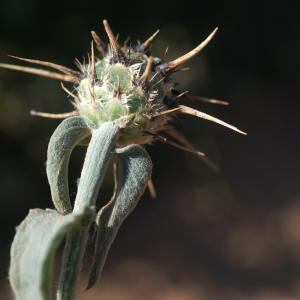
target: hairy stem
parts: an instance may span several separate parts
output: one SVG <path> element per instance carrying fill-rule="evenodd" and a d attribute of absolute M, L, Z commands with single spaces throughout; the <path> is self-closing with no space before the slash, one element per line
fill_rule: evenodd
<path fill-rule="evenodd" d="M 98 194 L 101 185 L 110 161 L 114 154 L 114 146 L 120 130 L 119 126 L 111 122 L 107 122 L 102 125 L 92 133 L 92 138 L 88 148 L 82 172 L 74 207 L 74 212 L 79 211 L 82 207 L 87 205 L 91 207 L 95 204 Z M 79 277 L 82 263 L 82 259 L 88 235 L 88 227 L 86 228 L 76 228 L 68 233 L 66 245 L 64 254 L 64 258 L 57 298 L 59 300 L 71 300 L 75 299 L 76 287 Z"/>

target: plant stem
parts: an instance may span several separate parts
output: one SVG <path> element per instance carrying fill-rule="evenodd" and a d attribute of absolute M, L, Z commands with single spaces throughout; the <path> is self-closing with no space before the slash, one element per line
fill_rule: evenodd
<path fill-rule="evenodd" d="M 98 194 L 101 185 L 110 161 L 114 154 L 113 148 L 114 150 L 115 143 L 120 131 L 120 127 L 111 122 L 107 122 L 94 131 L 87 152 L 81 175 L 80 181 L 74 207 L 74 212 L 78 211 L 82 206 L 87 205 L 91 207 L 95 204 Z M 62 268 L 59 288 L 57 296 L 57 300 L 71 300 L 75 299 L 76 288 L 80 273 L 81 270 L 82 260 L 88 235 L 88 227 L 86 228 L 76 228 L 68 233 L 64 256 L 63 266 Z"/>

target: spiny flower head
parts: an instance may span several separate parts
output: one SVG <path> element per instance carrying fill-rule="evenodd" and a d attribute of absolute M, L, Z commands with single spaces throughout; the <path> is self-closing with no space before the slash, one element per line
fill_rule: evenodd
<path fill-rule="evenodd" d="M 102 55 L 102 60 L 95 58 L 93 42 L 91 49 L 91 56 L 87 65 L 76 62 L 81 72 L 75 71 L 62 66 L 51 63 L 14 57 L 22 60 L 47 66 L 60 70 L 66 75 L 36 69 L 2 64 L 0 66 L 33 73 L 75 83 L 77 94 L 72 94 L 62 85 L 65 90 L 75 99 L 74 103 L 76 110 L 70 113 L 57 115 L 34 112 L 32 114 L 48 117 L 63 118 L 79 115 L 83 117 L 88 125 L 92 129 L 98 128 L 104 122 L 112 121 L 118 123 L 123 128 L 117 142 L 117 146 L 122 147 L 131 144 L 150 144 L 155 138 L 196 154 L 218 172 L 218 168 L 201 153 L 178 132 L 170 127 L 168 123 L 174 113 L 190 114 L 202 118 L 213 121 L 244 134 L 235 127 L 206 114 L 177 103 L 176 99 L 182 97 L 189 99 L 214 103 L 229 104 L 226 102 L 192 96 L 185 93 L 181 93 L 174 89 L 176 82 L 171 77 L 174 72 L 182 71 L 177 68 L 198 53 L 207 45 L 218 29 L 216 28 L 203 43 L 185 55 L 171 62 L 164 63 L 164 59 L 153 58 L 151 54 L 151 43 L 158 31 L 143 44 L 139 42 L 137 46 L 126 46 L 127 42 L 121 47 L 105 19 L 103 23 L 111 45 L 105 44 L 93 30 L 92 35 L 99 51 Z M 181 144 L 173 142 L 166 137 L 165 133 Z"/>
<path fill-rule="evenodd" d="M 163 82 L 165 76 L 156 72 L 153 68 L 153 64 L 156 59 L 146 55 L 141 47 L 120 47 L 106 22 L 104 22 L 106 30 L 111 40 L 111 47 L 109 48 L 103 44 L 95 32 L 92 33 L 96 42 L 102 53 L 104 59 L 95 61 L 94 51 L 92 42 L 92 48 L 91 61 L 87 67 L 81 66 L 85 78 L 81 80 L 77 89 L 78 95 L 77 108 L 81 115 L 86 118 L 91 127 L 98 127 L 102 122 L 113 121 L 120 123 L 123 128 L 121 135 L 117 142 L 117 146 L 125 146 L 129 144 L 143 144 L 150 143 L 155 136 L 156 132 L 165 129 L 165 125 L 169 117 L 166 115 L 167 110 L 163 102 L 164 97 L 170 94 L 171 88 L 171 82 Z"/>

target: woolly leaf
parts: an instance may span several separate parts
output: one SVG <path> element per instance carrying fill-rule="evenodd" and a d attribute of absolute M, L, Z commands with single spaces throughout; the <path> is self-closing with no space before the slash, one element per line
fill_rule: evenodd
<path fill-rule="evenodd" d="M 71 153 L 75 146 L 79 144 L 85 145 L 90 137 L 91 133 L 82 117 L 73 117 L 65 120 L 58 126 L 51 138 L 49 143 L 48 150 L 47 170 L 47 174 L 51 190 L 52 200 L 57 210 L 64 215 L 72 212 L 72 208 L 69 197 L 68 178 L 68 166 Z"/>
<path fill-rule="evenodd" d="M 126 217 L 131 213 L 144 191 L 151 176 L 152 168 L 152 163 L 150 158 L 146 151 L 139 145 L 131 145 L 121 149 L 116 149 L 115 164 L 115 190 L 114 195 L 110 202 L 100 210 L 97 216 L 96 221 L 98 229 L 94 260 L 87 289 L 93 287 L 99 279 L 110 247 L 120 226 Z"/>
<path fill-rule="evenodd" d="M 68 231 L 74 228 L 78 228 L 84 226 L 88 226 L 92 220 L 94 215 L 94 209 L 86 206 L 80 211 L 64 216 L 54 210 L 31 209 L 26 219 L 17 227 L 17 232 L 13 241 L 11 249 L 11 260 L 9 274 L 10 281 L 16 300 L 51 300 L 50 289 L 50 285 L 53 266 L 56 251 Z"/>

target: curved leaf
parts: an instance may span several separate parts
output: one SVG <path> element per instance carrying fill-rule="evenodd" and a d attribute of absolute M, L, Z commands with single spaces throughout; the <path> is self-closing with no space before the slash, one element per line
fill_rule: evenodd
<path fill-rule="evenodd" d="M 139 145 L 130 145 L 128 147 L 116 150 L 115 163 L 115 192 L 113 197 L 109 203 L 101 209 L 97 216 L 96 221 L 98 229 L 94 260 L 89 280 L 87 289 L 89 289 L 95 285 L 100 276 L 110 247 L 120 226 L 126 217 L 129 215 L 136 205 L 144 191 L 151 176 L 152 170 L 152 163 L 150 158 L 146 151 Z"/>
<path fill-rule="evenodd" d="M 83 226 L 88 226 L 92 220 L 94 215 L 94 209 L 86 206 L 80 211 L 64 216 L 53 210 L 32 209 L 26 218 L 17 228 L 17 232 L 13 241 L 11 249 L 11 260 L 9 274 L 10 281 L 16 300 L 51 300 L 50 289 L 50 285 L 54 260 L 56 251 L 62 240 L 65 236 L 67 232 L 73 228 L 79 228 Z"/>
<path fill-rule="evenodd" d="M 65 120 L 57 127 L 50 140 L 48 148 L 47 173 L 52 195 L 52 200 L 57 210 L 61 213 L 65 215 L 72 212 L 72 208 L 69 197 L 68 178 L 68 166 L 71 153 L 75 146 L 79 144 L 86 144 L 91 134 L 90 130 L 83 119 L 80 117 L 73 117 Z"/>

